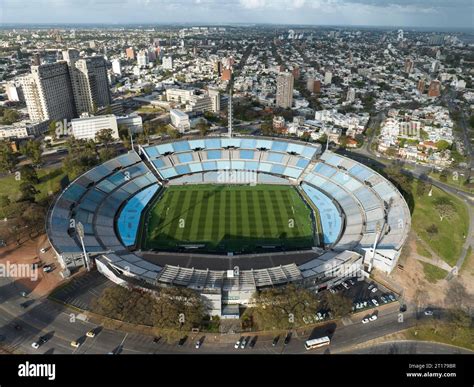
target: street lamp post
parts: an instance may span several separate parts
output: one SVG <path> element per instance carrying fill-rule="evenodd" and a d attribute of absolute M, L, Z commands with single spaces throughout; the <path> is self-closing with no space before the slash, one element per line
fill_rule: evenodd
<path fill-rule="evenodd" d="M 78 235 L 81 242 L 82 247 L 84 256 L 84 263 L 86 268 L 89 273 L 90 270 L 90 265 L 89 260 L 86 249 L 84 243 L 84 227 L 82 223 L 80 222 L 78 222 L 76 226 L 76 230 Z"/>

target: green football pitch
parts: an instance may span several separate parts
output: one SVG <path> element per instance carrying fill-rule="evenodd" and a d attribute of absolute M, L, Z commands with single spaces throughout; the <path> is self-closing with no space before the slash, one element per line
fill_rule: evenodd
<path fill-rule="evenodd" d="M 152 206 L 144 218 L 142 248 L 170 251 L 175 251 L 191 245 L 199 245 L 200 251 L 225 253 L 227 252 L 248 253 L 275 248 L 294 249 L 309 248 L 314 245 L 313 226 L 310 210 L 302 200 L 294 187 L 288 186 L 260 185 L 254 186 L 195 185 L 191 186 L 178 186 L 166 188 L 159 200 Z"/>

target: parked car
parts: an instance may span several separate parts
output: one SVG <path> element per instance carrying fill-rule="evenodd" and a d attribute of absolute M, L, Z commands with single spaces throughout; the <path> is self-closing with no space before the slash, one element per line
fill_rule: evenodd
<path fill-rule="evenodd" d="M 94 338 L 96 334 L 95 335 L 95 331 L 96 330 L 93 329 L 89 330 L 86 334 L 86 336 L 90 338 Z"/>
<path fill-rule="evenodd" d="M 285 347 L 288 343 L 289 345 L 289 343 L 291 340 L 292 333 L 290 332 L 289 331 L 285 338 L 284 343 Z"/>
<path fill-rule="evenodd" d="M 379 306 L 379 304 L 376 299 L 373 299 L 371 300 L 372 302 L 375 306 Z"/>
<path fill-rule="evenodd" d="M 187 339 L 187 336 L 185 336 L 181 338 L 178 342 L 178 346 L 183 346 Z"/>
<path fill-rule="evenodd" d="M 35 349 L 38 349 L 40 345 L 36 342 L 34 342 L 30 345 Z"/>
<path fill-rule="evenodd" d="M 382 296 L 380 297 L 382 302 L 385 303 L 389 302 L 388 301 L 387 297 L 386 299 L 385 296 Z"/>
<path fill-rule="evenodd" d="M 355 284 L 354 280 L 350 279 L 348 281 L 353 287 Z"/>
<path fill-rule="evenodd" d="M 52 267 L 53 266 L 47 265 L 43 267 L 43 271 L 46 273 L 48 273 L 52 271 L 53 270 Z"/>
<path fill-rule="evenodd" d="M 237 349 L 240 347 L 241 343 L 244 339 L 242 336 L 236 343 L 235 342 L 234 348 Z"/>
<path fill-rule="evenodd" d="M 254 348 L 255 345 L 257 341 L 258 337 L 259 336 L 254 336 L 250 342 L 249 341 L 249 346 L 250 348 Z"/>
<path fill-rule="evenodd" d="M 373 292 L 371 293 L 376 293 L 378 290 L 377 286 L 376 288 L 375 286 L 371 291 Z"/>
<path fill-rule="evenodd" d="M 245 337 L 241 342 L 240 347 L 241 349 L 245 349 L 248 343 L 250 337 Z"/>
<path fill-rule="evenodd" d="M 342 285 L 345 289 L 349 289 L 349 285 L 345 282 L 343 282 Z"/>
<path fill-rule="evenodd" d="M 395 301 L 396 300 L 394 296 L 391 294 L 388 295 L 388 296 L 391 301 Z"/>
<path fill-rule="evenodd" d="M 21 291 L 23 292 L 20 292 L 21 297 L 25 297 L 26 298 L 27 297 L 27 293 L 25 291 Z"/>
<path fill-rule="evenodd" d="M 425 308 L 424 315 L 427 316 L 433 316 L 433 310 L 429 308 L 427 308 L 426 310 Z"/>
<path fill-rule="evenodd" d="M 204 341 L 204 336 L 202 337 L 196 342 L 195 347 L 197 349 L 199 349 L 202 345 Z"/>
<path fill-rule="evenodd" d="M 334 294 L 338 292 L 333 288 L 330 288 L 329 291 Z"/>
<path fill-rule="evenodd" d="M 274 347 L 278 344 L 280 337 L 281 336 L 277 336 L 273 339 L 272 344 L 273 348 Z"/>
<path fill-rule="evenodd" d="M 370 321 L 369 318 L 365 317 L 364 319 L 363 317 L 362 323 L 365 324 L 369 322 Z"/>
<path fill-rule="evenodd" d="M 42 254 L 46 253 L 47 252 L 47 248 L 41 248 L 40 251 Z"/>
<path fill-rule="evenodd" d="M 160 342 L 161 338 L 162 337 L 154 337 L 153 342 L 154 343 L 156 344 Z"/>
<path fill-rule="evenodd" d="M 372 290 L 375 286 L 374 284 L 370 284 L 368 287 L 368 290 Z"/>
<path fill-rule="evenodd" d="M 75 348 L 79 348 L 81 344 L 79 341 L 74 340 L 74 341 L 71 342 L 70 345 Z"/>
<path fill-rule="evenodd" d="M 377 320 L 378 316 L 375 314 L 374 314 L 370 316 L 369 319 L 370 321 L 374 321 Z"/>

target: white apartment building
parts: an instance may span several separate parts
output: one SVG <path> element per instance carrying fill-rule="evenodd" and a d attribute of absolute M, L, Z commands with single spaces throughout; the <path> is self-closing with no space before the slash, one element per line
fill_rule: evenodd
<path fill-rule="evenodd" d="M 72 88 L 69 71 L 67 63 L 63 61 L 31 67 L 31 74 L 20 79 L 31 121 L 60 120 L 65 118 L 70 119 L 74 117 L 76 113 Z"/>
<path fill-rule="evenodd" d="M 102 116 L 86 117 L 71 120 L 71 133 L 76 139 L 95 140 L 96 134 L 104 129 L 112 129 L 112 137 L 115 139 L 119 139 L 117 119 L 115 115 L 106 115 Z"/>
<path fill-rule="evenodd" d="M 173 68 L 173 60 L 172 56 L 166 56 L 168 57 L 163 57 L 162 64 L 163 69 L 168 70 L 172 70 Z"/>
<path fill-rule="evenodd" d="M 17 102 L 22 101 L 24 101 L 24 96 L 20 81 L 11 81 L 13 82 L 8 82 L 5 87 L 5 90 L 9 101 Z"/>
<path fill-rule="evenodd" d="M 325 73 L 324 82 L 327 86 L 328 85 L 332 83 L 332 73 L 331 71 L 327 71 Z"/>
<path fill-rule="evenodd" d="M 192 89 L 186 89 L 170 88 L 166 90 L 166 98 L 168 102 L 176 102 L 181 104 L 185 104 L 191 101 L 195 91 Z"/>
<path fill-rule="evenodd" d="M 114 74 L 120 76 L 122 75 L 121 64 L 119 59 L 116 59 L 112 61 L 112 70 Z"/>
<path fill-rule="evenodd" d="M 149 63 L 149 58 L 148 51 L 146 50 L 142 50 L 138 52 L 137 59 L 137 63 L 140 68 L 142 68 L 146 67 Z"/>
<path fill-rule="evenodd" d="M 120 117 L 117 117 L 117 126 L 121 126 L 122 125 L 127 126 L 127 127 L 133 134 L 142 133 L 143 131 L 143 122 L 142 117 L 136 114 L 132 114 L 132 115 Z"/>
<path fill-rule="evenodd" d="M 183 133 L 190 130 L 191 127 L 189 117 L 188 115 L 180 110 L 176 109 L 172 109 L 170 112 L 170 116 L 172 125 L 181 133 Z"/>

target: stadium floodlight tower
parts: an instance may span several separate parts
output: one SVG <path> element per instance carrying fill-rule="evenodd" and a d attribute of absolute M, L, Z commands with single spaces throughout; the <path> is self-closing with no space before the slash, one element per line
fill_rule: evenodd
<path fill-rule="evenodd" d="M 229 99 L 228 118 L 228 134 L 229 138 L 232 138 L 233 126 L 233 90 L 232 92 L 233 87 L 232 82 L 230 86 Z"/>
<path fill-rule="evenodd" d="M 374 260 L 375 260 L 376 250 L 376 249 L 381 232 L 382 228 L 379 222 L 377 222 L 376 227 L 375 239 L 374 242 L 370 256 L 370 261 L 369 259 L 367 271 L 370 273 L 372 269 Z"/>
<path fill-rule="evenodd" d="M 79 221 L 76 225 L 76 227 L 77 233 L 81 242 L 82 247 L 84 256 L 84 262 L 88 272 L 89 270 L 90 272 L 90 267 L 89 258 L 85 247 L 84 240 L 84 227 L 82 223 L 80 222 Z"/>

